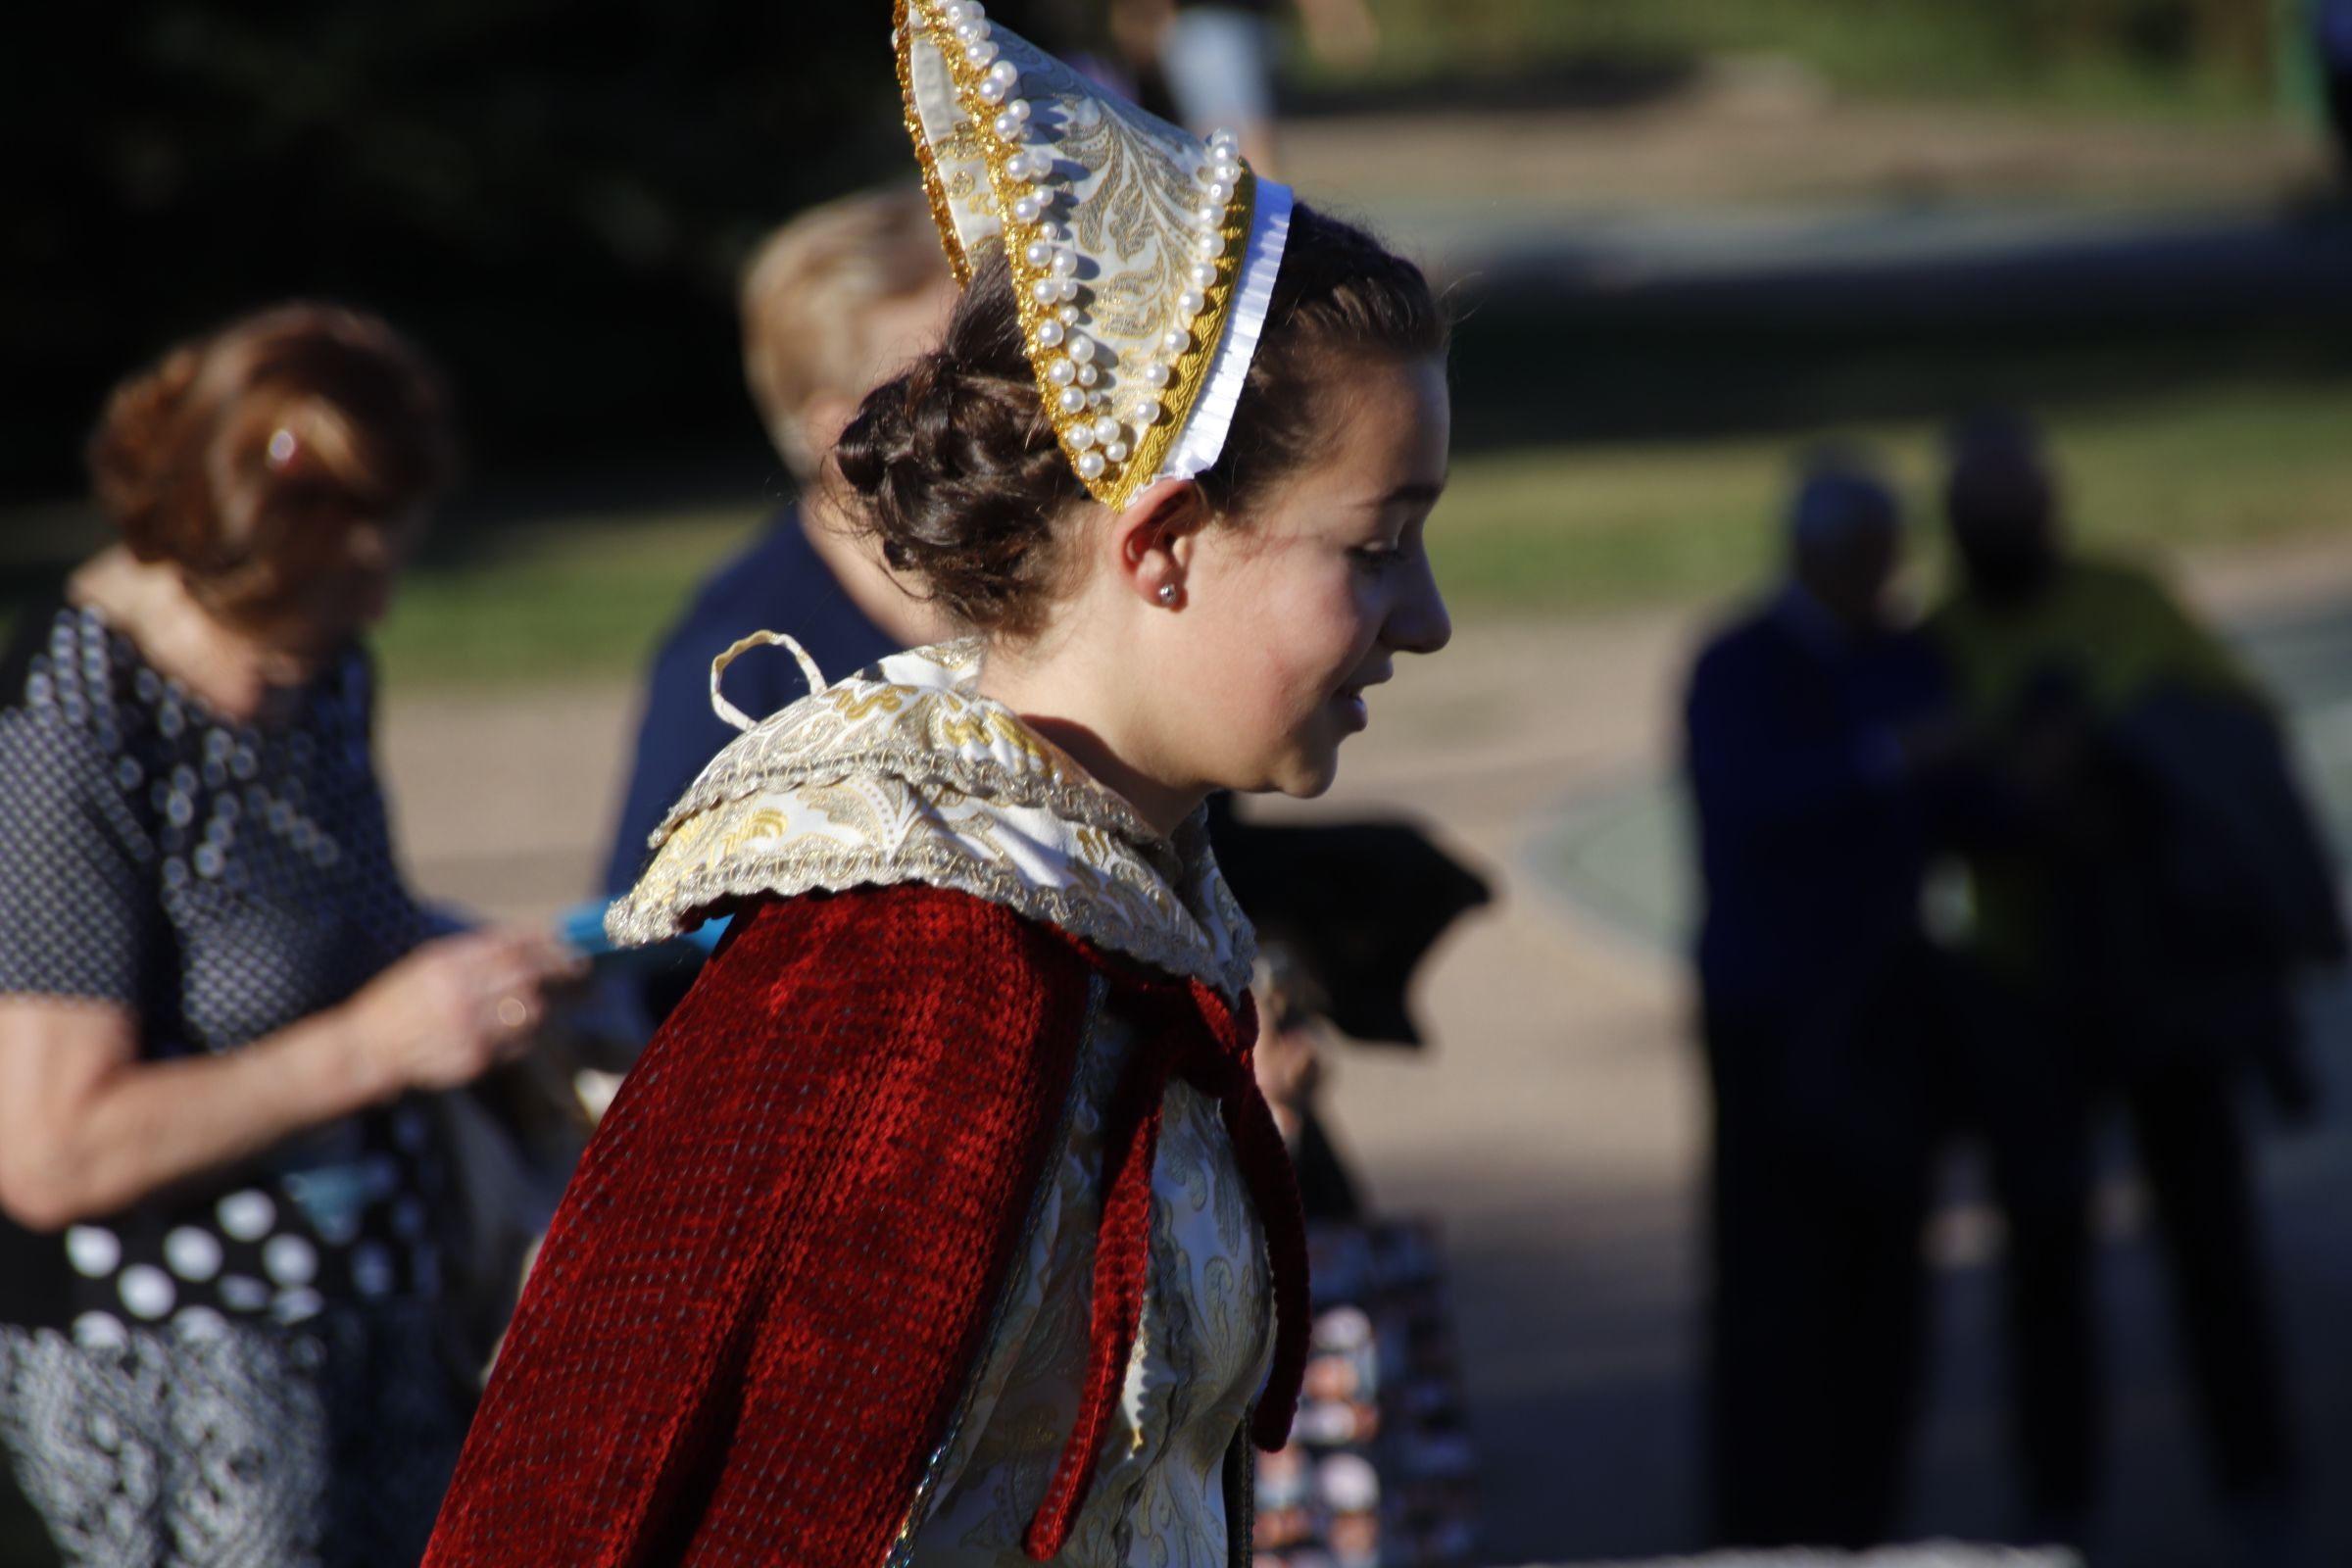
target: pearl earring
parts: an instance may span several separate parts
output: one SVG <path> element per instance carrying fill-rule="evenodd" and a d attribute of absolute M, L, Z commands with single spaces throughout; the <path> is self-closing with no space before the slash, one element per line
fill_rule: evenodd
<path fill-rule="evenodd" d="M 1160 585 L 1156 592 L 1156 597 L 1160 605 L 1167 608 L 1174 608 L 1179 591 L 1173 583 Z"/>

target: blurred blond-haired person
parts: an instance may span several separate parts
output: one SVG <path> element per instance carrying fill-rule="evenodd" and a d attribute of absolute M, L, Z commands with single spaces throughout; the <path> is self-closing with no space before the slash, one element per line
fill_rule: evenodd
<path fill-rule="evenodd" d="M 928 604 L 904 590 L 845 519 L 843 498 L 823 460 L 866 391 L 935 341 L 956 295 L 927 202 L 917 187 L 856 194 L 808 211 L 776 229 L 750 258 L 740 289 L 745 377 L 768 433 L 799 490 L 747 549 L 705 582 L 662 643 L 650 674 L 631 776 L 604 879 L 606 891 L 616 894 L 633 884 L 659 821 L 734 732 L 713 714 L 708 693 L 711 661 L 748 632 L 773 629 L 798 639 L 831 679 L 905 648 L 936 640 L 947 628 Z M 727 672 L 728 699 L 757 718 L 783 707 L 807 692 L 797 662 L 781 651 L 763 650 L 745 657 Z"/>

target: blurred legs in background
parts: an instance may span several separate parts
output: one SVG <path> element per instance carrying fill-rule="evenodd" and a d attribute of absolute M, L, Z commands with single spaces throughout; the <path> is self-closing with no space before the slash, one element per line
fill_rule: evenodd
<path fill-rule="evenodd" d="M 2102 1387 L 2093 1297 L 2093 1255 L 2087 1214 L 2090 1186 L 2090 1109 L 2081 1058 L 2044 1005 L 1981 974 L 1973 974 L 1964 996 L 1949 1095 L 1955 1133 L 1984 1143 L 2007 1235 L 2003 1284 L 2010 1425 L 2021 1507 L 2020 1534 L 2033 1541 L 2080 1543 L 2090 1523 L 2103 1458 L 2099 1405 Z"/>
<path fill-rule="evenodd" d="M 2178 1330 L 2217 1489 L 2230 1506 L 2259 1505 L 2292 1495 L 2296 1469 L 2284 1397 L 2281 1359 L 2273 1320 L 2246 1148 L 2232 1080 L 2217 1074 L 2180 1070 L 2132 1083 L 2124 1095 L 2138 1159 L 2151 1189 L 2154 1212 L 2177 1305 Z"/>
<path fill-rule="evenodd" d="M 1900 1102 L 1886 1105 L 1886 1149 L 1898 1163 L 1856 1164 L 1804 1109 L 1789 1113 L 1822 1031 L 1802 1010 L 1710 1010 L 1704 1026 L 1714 1098 L 1709 1472 L 1713 1538 L 1748 1546 L 1815 1544 L 1860 1547 L 1891 1538 L 1899 1521 L 1922 1364 L 1924 1289 L 1919 1244 L 1924 1212 L 1927 1140 L 1904 1137 Z M 1889 1032 L 1859 1044 L 1904 1054 L 1902 1036 Z"/>

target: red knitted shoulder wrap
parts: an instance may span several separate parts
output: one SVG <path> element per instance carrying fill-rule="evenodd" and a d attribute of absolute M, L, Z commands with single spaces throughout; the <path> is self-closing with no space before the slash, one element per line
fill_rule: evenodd
<path fill-rule="evenodd" d="M 426 1557 L 426 1564 L 772 1564 L 877 1568 L 908 1519 L 925 1469 L 976 1363 L 1073 1080 L 1097 955 L 1061 934 L 968 896 L 911 885 L 761 904 L 752 909 L 630 1075 L 566 1192 L 478 1413 Z M 1276 1362 L 1251 1434 L 1264 1446 L 1283 1441 L 1304 1363 L 1305 1255 L 1294 1179 L 1249 1067 L 1253 1023 L 1205 990 L 1111 973 L 1124 1009 L 1133 993 L 1144 1045 L 1120 1092 L 1105 1169 L 1089 1376 L 1079 1418 L 1027 1544 L 1051 1556 L 1078 1511 L 1140 1316 L 1160 1091 L 1177 1074 L 1218 1099 L 1269 1236 L 1278 1321 Z"/>

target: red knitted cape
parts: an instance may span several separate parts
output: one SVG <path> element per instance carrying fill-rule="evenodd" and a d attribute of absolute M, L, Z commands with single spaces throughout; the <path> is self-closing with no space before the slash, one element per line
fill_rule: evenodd
<path fill-rule="evenodd" d="M 1076 940 L 968 895 L 907 885 L 764 903 L 750 910 L 627 1080 L 567 1189 L 486 1392 L 425 1559 L 427 1565 L 772 1564 L 878 1568 L 906 1521 L 927 1461 L 971 1372 L 1071 1089 L 1092 975 L 1109 966 Z M 1133 1335 L 1134 1245 L 1113 1246 L 1114 1218 L 1149 1175 L 1159 1084 L 1176 1072 L 1219 1094 L 1273 1245 L 1279 1319 L 1304 1329 L 1303 1256 L 1288 1164 L 1270 1167 L 1257 1124 L 1264 1102 L 1232 1081 L 1231 1062 L 1247 1070 L 1246 1023 L 1214 1005 L 1120 1098 L 1132 1106 L 1106 1186 L 1095 1302 L 1097 1378 L 1086 1404 L 1097 1421 Z M 1093 1445 L 1074 1440 L 1031 1536 L 1032 1552 L 1051 1556 L 1084 1497 Z M 1259 1426 L 1287 1427 L 1304 1338 L 1285 1331 Z M 1138 981 L 1127 971 L 1117 986 L 1152 1010 L 1208 997 L 1200 989 Z"/>

